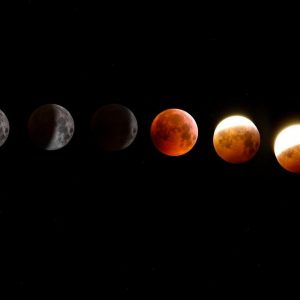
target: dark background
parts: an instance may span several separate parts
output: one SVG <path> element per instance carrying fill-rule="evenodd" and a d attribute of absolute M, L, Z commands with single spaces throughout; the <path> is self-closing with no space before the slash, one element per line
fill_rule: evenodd
<path fill-rule="evenodd" d="M 0 103 L 10 122 L 11 132 L 6 144 L 1 148 L 0 207 L 1 288 L 8 291 L 44 295 L 59 293 L 77 295 L 95 294 L 101 297 L 149 297 L 182 295 L 186 297 L 246 296 L 293 291 L 297 285 L 299 218 L 298 175 L 288 173 L 279 166 L 273 154 L 274 137 L 281 127 L 299 119 L 299 61 L 297 21 L 292 8 L 252 6 L 239 7 L 227 5 L 200 6 L 187 4 L 135 5 L 113 3 L 109 6 L 90 4 L 86 1 L 38 1 L 30 0 L 4 6 L 1 15 L 1 78 Z M 89 135 L 89 122 L 94 110 L 106 103 L 120 103 L 131 109 L 136 116 L 139 126 L 137 138 L 129 148 L 121 152 L 107 153 L 93 147 Z M 254 121 L 261 133 L 261 146 L 254 159 L 242 165 L 227 164 L 216 155 L 212 143 L 213 130 L 221 119 L 235 113 L 246 115 Z M 150 140 L 149 131 L 152 120 L 161 110 L 172 107 L 184 109 L 194 117 L 199 127 L 199 137 L 196 145 L 188 154 L 180 157 L 167 157 L 156 151 Z M 57 103 L 67 108 L 75 119 L 75 133 L 71 143 L 59 151 L 49 152 L 37 149 L 28 138 L 26 128 L 29 115 L 36 107 L 46 103 Z"/>

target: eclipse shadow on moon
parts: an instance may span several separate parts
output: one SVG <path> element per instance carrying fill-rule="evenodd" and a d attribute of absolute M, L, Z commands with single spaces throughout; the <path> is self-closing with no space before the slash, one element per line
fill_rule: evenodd
<path fill-rule="evenodd" d="M 300 124 L 296 124 L 285 128 L 277 135 L 274 145 L 274 150 L 276 158 L 280 165 L 286 170 L 293 173 L 300 173 Z"/>
<path fill-rule="evenodd" d="M 198 128 L 196 123 L 192 116 L 183 110 L 177 109 L 167 109 L 156 116 L 152 123 L 150 132 L 153 143 L 157 149 L 161 152 L 166 155 L 173 156 L 179 156 L 185 154 L 191 150 L 194 146 L 197 140 L 198 136 Z"/>
<path fill-rule="evenodd" d="M 91 127 L 93 142 L 100 148 L 107 151 L 114 151 L 123 150 L 131 145 L 135 139 L 138 131 L 138 125 L 137 120 L 135 116 L 131 110 L 124 106 L 119 104 L 109 104 L 101 107 L 95 112 L 92 118 L 91 123 Z"/>
<path fill-rule="evenodd" d="M 253 158 L 257 152 L 259 148 L 260 144 L 260 136 L 259 132 L 256 127 L 252 121 L 244 117 L 240 116 L 232 116 L 225 119 L 219 123 L 215 130 L 213 138 L 213 142 L 216 153 L 225 161 L 231 163 L 243 163 Z"/>
<path fill-rule="evenodd" d="M 6 116 L 2 110 L 0 110 L 0 147 L 5 143 L 8 137 L 10 129 L 9 122 Z"/>
<path fill-rule="evenodd" d="M 41 148 L 47 150 L 57 150 L 62 148 L 68 144 L 72 138 L 74 131 L 75 126 L 74 121 L 71 115 L 68 110 L 61 106 L 56 104 L 46 104 L 36 109 L 31 115 L 28 122 L 28 129 L 30 137 L 35 144 Z"/>

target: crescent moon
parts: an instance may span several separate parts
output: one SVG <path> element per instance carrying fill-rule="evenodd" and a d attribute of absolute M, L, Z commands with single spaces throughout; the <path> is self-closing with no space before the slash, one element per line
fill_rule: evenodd
<path fill-rule="evenodd" d="M 9 134 L 10 128 L 9 122 L 6 116 L 2 110 L 0 110 L 0 148 L 5 143 L 7 139 Z"/>

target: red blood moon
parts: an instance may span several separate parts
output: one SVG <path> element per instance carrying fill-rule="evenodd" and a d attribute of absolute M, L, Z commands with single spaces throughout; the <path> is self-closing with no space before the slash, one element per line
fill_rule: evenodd
<path fill-rule="evenodd" d="M 166 155 L 173 156 L 179 156 L 185 154 L 191 150 L 194 146 L 197 140 L 198 134 L 198 128 L 196 123 L 192 116 L 184 110 L 176 109 L 168 109 L 158 114 L 153 121 L 151 127 L 151 138 L 153 143 L 158 150 L 162 153 Z"/>

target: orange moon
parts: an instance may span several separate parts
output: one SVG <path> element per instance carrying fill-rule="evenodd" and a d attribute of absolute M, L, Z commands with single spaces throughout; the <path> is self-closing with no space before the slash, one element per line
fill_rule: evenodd
<path fill-rule="evenodd" d="M 151 138 L 156 148 L 161 152 L 166 155 L 173 156 L 179 156 L 185 154 L 191 150 L 194 146 L 197 140 L 198 134 L 198 128 L 196 123 L 192 116 L 184 110 L 176 109 L 168 109 L 158 114 L 153 121 L 151 127 Z"/>
<path fill-rule="evenodd" d="M 295 173 L 300 173 L 300 124 L 296 125 L 293 125 L 286 128 L 281 131 L 277 136 L 275 140 L 274 147 L 274 152 L 278 162 L 282 167 L 288 171 Z"/>
<path fill-rule="evenodd" d="M 216 153 L 225 161 L 231 163 L 243 163 L 251 159 L 257 152 L 260 145 L 260 135 L 258 130 L 252 121 L 245 117 L 241 116 L 231 116 L 226 118 L 219 123 L 216 128 L 213 137 L 213 143 Z"/>

